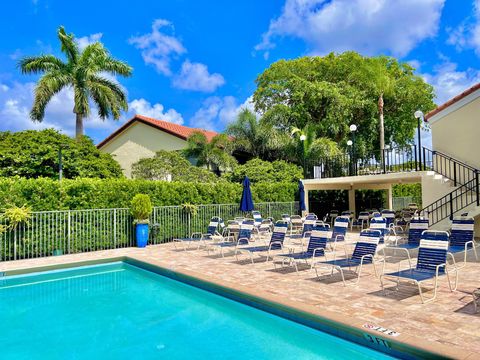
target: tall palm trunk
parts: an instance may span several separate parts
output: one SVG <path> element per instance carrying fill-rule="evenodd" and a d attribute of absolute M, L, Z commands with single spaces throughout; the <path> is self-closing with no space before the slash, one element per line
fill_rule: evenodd
<path fill-rule="evenodd" d="M 384 131 L 384 107 L 383 92 L 381 92 L 379 97 L 378 100 L 379 123 L 380 148 L 380 152 L 381 162 L 382 166 L 384 163 L 384 150 L 385 146 Z"/>
<path fill-rule="evenodd" d="M 83 115 L 78 113 L 76 113 L 76 140 L 79 141 L 80 141 L 84 133 L 83 120 Z"/>

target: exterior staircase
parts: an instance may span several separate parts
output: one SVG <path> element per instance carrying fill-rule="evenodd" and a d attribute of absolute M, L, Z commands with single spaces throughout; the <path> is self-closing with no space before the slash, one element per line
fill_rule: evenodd
<path fill-rule="evenodd" d="M 427 178 L 422 185 L 422 192 L 429 192 L 429 180 L 431 186 L 436 187 L 434 191 L 443 195 L 425 206 L 421 211 L 424 215 L 428 217 L 432 228 L 442 230 L 447 230 L 450 226 L 450 220 L 459 215 L 466 214 L 475 218 L 480 216 L 479 170 L 448 155 L 435 151 L 424 148 L 423 152 L 428 160 L 428 165 Z"/>

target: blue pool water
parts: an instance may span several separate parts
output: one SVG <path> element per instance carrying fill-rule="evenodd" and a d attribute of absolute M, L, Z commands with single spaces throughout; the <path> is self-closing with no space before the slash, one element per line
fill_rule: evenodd
<path fill-rule="evenodd" d="M 2 280 L 0 286 L 0 359 L 291 359 L 384 359 L 386 355 L 223 297 L 125 263 L 115 263 L 106 265 L 95 266 L 12 277 Z"/>

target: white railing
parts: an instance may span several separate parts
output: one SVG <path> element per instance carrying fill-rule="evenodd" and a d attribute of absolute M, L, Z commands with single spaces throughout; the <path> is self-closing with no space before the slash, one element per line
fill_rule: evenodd
<path fill-rule="evenodd" d="M 33 212 L 29 224 L 21 224 L 17 229 L 7 231 L 0 235 L 0 261 L 5 261 L 94 251 L 135 246 L 135 241 L 133 221 L 128 208 L 71 210 Z M 155 207 L 151 219 L 150 244 L 157 244 L 168 242 L 177 237 L 187 237 L 193 232 L 204 232 L 212 216 L 218 216 L 225 220 L 244 215 L 238 208 L 238 204 L 213 204 L 211 205 L 197 205 L 195 214 L 189 213 L 181 206 L 169 206 Z M 254 208 L 261 212 L 264 217 L 272 217 L 278 220 L 283 213 L 293 214 L 298 212 L 298 203 L 294 202 L 256 203 Z"/>

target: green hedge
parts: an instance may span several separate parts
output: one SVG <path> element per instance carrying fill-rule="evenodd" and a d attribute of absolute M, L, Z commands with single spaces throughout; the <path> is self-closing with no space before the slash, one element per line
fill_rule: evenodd
<path fill-rule="evenodd" d="M 60 182 L 55 180 L 44 178 L 36 179 L 14 178 L 0 178 L 0 208 L 2 209 L 14 204 L 20 206 L 25 204 L 31 207 L 33 211 L 69 209 L 112 208 L 128 207 L 131 200 L 135 194 L 140 193 L 148 194 L 151 198 L 154 206 L 178 205 L 186 203 L 199 204 L 210 204 L 233 203 L 239 202 L 241 196 L 242 188 L 240 184 L 223 181 L 216 183 L 167 182 L 143 180 L 113 179 L 65 179 Z M 297 184 L 287 183 L 258 183 L 252 185 L 252 192 L 255 202 L 267 202 L 294 201 L 297 189 Z"/>

